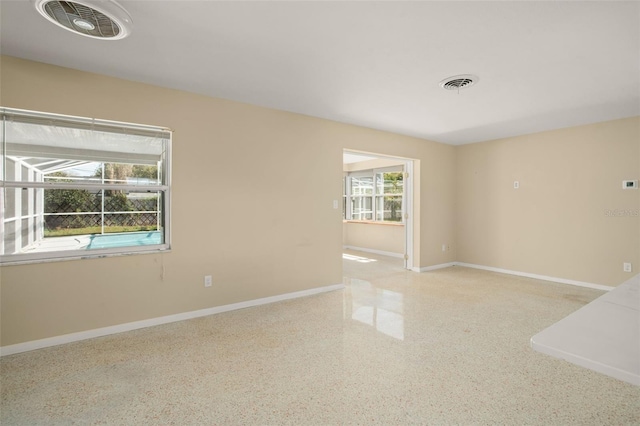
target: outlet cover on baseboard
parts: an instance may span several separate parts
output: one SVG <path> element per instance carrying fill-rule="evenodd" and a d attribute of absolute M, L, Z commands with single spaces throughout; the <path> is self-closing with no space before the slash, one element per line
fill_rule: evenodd
<path fill-rule="evenodd" d="M 632 264 L 630 263 L 625 263 L 627 262 L 623 263 L 623 271 L 626 272 L 632 272 Z"/>

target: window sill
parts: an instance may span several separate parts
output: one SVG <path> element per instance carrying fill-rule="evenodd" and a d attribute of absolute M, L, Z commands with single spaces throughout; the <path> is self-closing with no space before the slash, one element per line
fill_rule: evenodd
<path fill-rule="evenodd" d="M 136 249 L 131 248 L 127 250 L 118 251 L 106 250 L 95 250 L 90 252 L 70 251 L 61 251 L 59 256 L 41 257 L 29 257 L 22 255 L 12 255 L 0 256 L 0 267 L 24 265 L 42 263 L 49 263 L 65 261 L 82 260 L 115 257 L 141 255 L 169 253 L 172 251 L 170 246 L 152 246 Z"/>
<path fill-rule="evenodd" d="M 343 223 L 363 224 L 372 225 L 394 226 L 404 226 L 404 222 L 379 221 L 359 220 L 343 220 Z"/>

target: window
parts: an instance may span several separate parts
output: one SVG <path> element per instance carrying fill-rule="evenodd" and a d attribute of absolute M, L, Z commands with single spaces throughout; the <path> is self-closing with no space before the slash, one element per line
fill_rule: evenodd
<path fill-rule="evenodd" d="M 171 132 L 164 128 L 42 113 L 4 108 L 0 108 L 1 122 L 0 201 L 0 263 L 12 263 L 166 250 L 170 247 L 170 152 Z"/>
<path fill-rule="evenodd" d="M 356 220 L 373 220 L 373 209 L 374 181 L 373 176 L 359 176 L 355 175 L 349 177 L 350 185 L 351 219 Z"/>
<path fill-rule="evenodd" d="M 379 169 L 348 173 L 343 180 L 343 211 L 345 219 L 351 220 L 403 222 L 403 181 L 404 175 L 401 168 L 395 168 Z"/>
<path fill-rule="evenodd" d="M 387 221 L 402 222 L 403 177 L 403 172 L 380 172 L 375 174 L 376 180 L 376 220 L 383 221 Z"/>

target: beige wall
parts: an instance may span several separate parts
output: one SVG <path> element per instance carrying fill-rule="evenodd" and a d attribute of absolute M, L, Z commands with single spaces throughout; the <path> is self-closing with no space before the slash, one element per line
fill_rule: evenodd
<path fill-rule="evenodd" d="M 0 102 L 2 106 L 170 127 L 173 131 L 173 199 L 172 218 L 173 250 L 169 253 L 1 267 L 0 272 L 0 325 L 2 346 L 119 324 L 340 283 L 342 279 L 341 261 L 342 239 L 341 209 L 333 210 L 332 201 L 341 199 L 342 154 L 345 148 L 416 159 L 419 167 L 414 176 L 416 190 L 415 231 L 415 266 L 426 266 L 454 260 L 451 253 L 441 253 L 440 243 L 454 241 L 454 188 L 455 148 L 441 144 L 269 109 L 1 56 Z M 203 288 L 203 275 L 213 274 L 213 288 Z"/>
<path fill-rule="evenodd" d="M 173 250 L 169 253 L 1 267 L 0 272 L 0 342 L 1 346 L 340 283 L 342 238 L 341 209 L 333 210 L 332 201 L 341 199 L 342 154 L 344 149 L 415 159 L 414 266 L 423 267 L 457 261 L 614 286 L 631 277 L 622 272 L 622 262 L 632 261 L 636 272 L 640 267 L 640 218 L 632 214 L 640 209 L 640 190 L 621 190 L 622 179 L 640 179 L 640 118 L 628 119 L 458 147 L 123 80 L 1 56 L 0 77 L 0 102 L 2 106 L 163 126 L 173 128 Z M 203 288 L 203 275 L 213 274 L 213 288 Z M 627 216 L 606 217 L 606 210 L 632 213 Z M 451 245 L 452 251 L 441 252 L 441 244 Z M 520 190 L 513 190 L 513 180 L 520 180 Z M 288 185 L 272 185 L 275 180 Z"/>
<path fill-rule="evenodd" d="M 377 223 L 369 222 L 349 222 L 345 221 L 343 225 L 343 242 L 344 246 L 356 248 L 361 248 L 380 251 L 397 254 L 405 254 L 405 229 L 404 225 L 398 224 Z"/>
<path fill-rule="evenodd" d="M 456 189 L 457 261 L 592 283 L 614 286 L 626 281 L 640 269 L 640 190 L 622 190 L 622 180 L 640 178 L 640 117 L 608 122 L 457 147 L 457 184 Z M 622 271 L 622 262 L 633 262 L 635 272 L 631 274 Z M 623 216 L 607 217 L 607 211 L 622 211 Z M 515 191 L 512 183 L 517 180 L 521 187 Z"/>

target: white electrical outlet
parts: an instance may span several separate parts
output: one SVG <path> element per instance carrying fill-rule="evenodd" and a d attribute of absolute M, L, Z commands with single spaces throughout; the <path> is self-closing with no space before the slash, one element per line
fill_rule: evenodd
<path fill-rule="evenodd" d="M 204 286 L 207 287 L 211 287 L 212 285 L 212 276 L 210 275 L 208 275 L 204 277 Z"/>
<path fill-rule="evenodd" d="M 338 209 L 339 205 L 338 200 L 333 200 L 333 209 Z"/>
<path fill-rule="evenodd" d="M 513 189 L 519 189 L 520 183 L 519 185 L 519 181 L 514 181 L 513 187 L 515 188 Z"/>
<path fill-rule="evenodd" d="M 623 271 L 626 272 L 632 272 L 632 264 L 630 263 L 625 263 L 627 262 L 623 263 Z"/>

